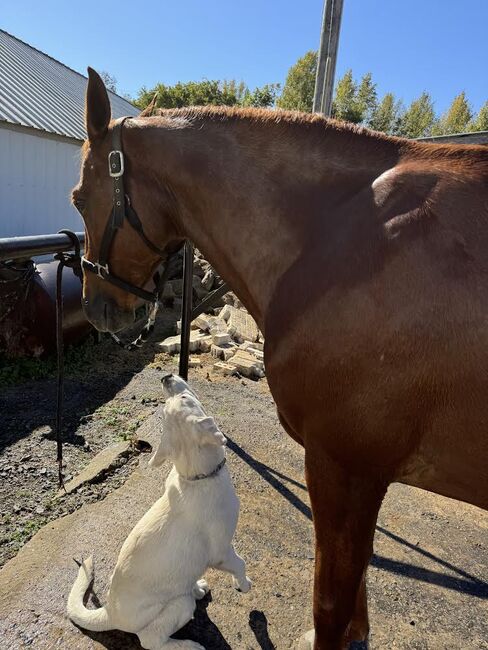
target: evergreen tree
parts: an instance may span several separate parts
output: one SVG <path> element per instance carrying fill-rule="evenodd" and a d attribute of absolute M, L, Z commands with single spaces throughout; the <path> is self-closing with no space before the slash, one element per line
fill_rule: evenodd
<path fill-rule="evenodd" d="M 409 107 L 400 118 L 397 129 L 397 134 L 409 138 L 416 138 L 424 136 L 428 136 L 431 132 L 435 120 L 435 116 L 432 99 L 427 92 L 423 92 L 419 98 L 413 101 Z"/>
<path fill-rule="evenodd" d="M 281 96 L 276 102 L 278 107 L 282 109 L 312 112 L 317 62 L 317 53 L 314 51 L 309 51 L 302 57 L 289 69 Z"/>
<path fill-rule="evenodd" d="M 468 125 L 472 119 L 473 115 L 464 91 L 455 97 L 449 108 L 434 125 L 432 132 L 433 135 L 445 135 L 466 132 Z"/>
<path fill-rule="evenodd" d="M 401 119 L 402 109 L 403 111 L 401 101 L 396 101 L 394 95 L 388 92 L 374 109 L 368 121 L 368 126 L 373 129 L 379 131 L 389 134 L 395 134 L 398 129 L 398 124 Z"/>
<path fill-rule="evenodd" d="M 361 108 L 357 100 L 358 87 L 353 78 L 352 74 L 352 70 L 348 70 L 341 79 L 337 82 L 334 99 L 333 98 L 332 114 L 335 118 L 355 123 L 359 123 L 362 118 Z"/>
<path fill-rule="evenodd" d="M 468 125 L 467 131 L 488 131 L 488 100 L 480 109 L 477 115 Z"/>
<path fill-rule="evenodd" d="M 367 72 L 363 77 L 357 90 L 356 99 L 358 114 L 361 114 L 361 122 L 368 124 L 371 118 L 374 113 L 377 106 L 377 96 L 376 85 L 372 80 L 372 76 L 371 72 Z"/>

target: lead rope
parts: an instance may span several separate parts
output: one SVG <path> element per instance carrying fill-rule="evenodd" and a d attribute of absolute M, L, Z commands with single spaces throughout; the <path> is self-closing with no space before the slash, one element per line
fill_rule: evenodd
<path fill-rule="evenodd" d="M 62 418 L 64 395 L 64 353 L 63 330 L 63 306 L 62 283 L 63 270 L 65 266 L 72 268 L 74 273 L 82 280 L 80 248 L 80 243 L 78 238 L 75 233 L 69 230 L 64 229 L 57 232 L 61 234 L 66 234 L 70 239 L 74 249 L 74 253 L 67 253 L 61 252 L 55 255 L 54 259 L 58 260 L 58 264 L 56 278 L 56 337 L 57 359 L 57 399 L 55 429 L 55 434 L 57 449 L 58 477 L 58 487 L 66 492 L 63 474 L 63 450 L 62 427 Z"/>
<path fill-rule="evenodd" d="M 64 266 L 70 267 L 82 282 L 83 274 L 81 265 L 80 242 L 75 233 L 66 229 L 57 232 L 68 235 L 74 248 L 74 253 L 67 253 L 63 252 L 57 253 L 54 257 L 58 262 L 56 277 L 56 338 L 57 360 L 57 379 L 56 402 L 55 436 L 57 448 L 58 478 L 59 488 L 66 491 L 63 474 L 63 451 L 62 420 L 64 397 L 64 352 L 63 329 L 63 306 L 62 279 Z M 114 334 L 110 334 L 117 344 L 125 349 L 130 350 L 141 347 L 148 339 L 153 330 L 157 314 L 165 285 L 172 266 L 173 256 L 168 261 L 162 274 L 156 283 L 156 299 L 150 310 L 148 319 L 138 337 L 131 343 L 124 343 Z"/>

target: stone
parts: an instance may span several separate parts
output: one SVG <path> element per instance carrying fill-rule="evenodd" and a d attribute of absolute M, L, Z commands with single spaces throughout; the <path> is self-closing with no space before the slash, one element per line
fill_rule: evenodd
<path fill-rule="evenodd" d="M 243 355 L 236 354 L 227 362 L 234 367 L 240 374 L 249 378 L 260 378 L 264 377 L 263 369 L 259 367 L 259 362 L 252 357 L 250 359 L 243 356 Z"/>
<path fill-rule="evenodd" d="M 246 350 L 251 354 L 257 359 L 262 362 L 264 362 L 264 353 L 262 350 L 256 349 L 254 347 L 250 347 Z"/>
<path fill-rule="evenodd" d="M 300 638 L 298 646 L 298 650 L 313 650 L 315 638 L 315 633 L 313 629 L 306 633 Z"/>
<path fill-rule="evenodd" d="M 204 333 L 195 331 L 190 333 L 190 352 L 198 352 L 196 351 L 205 352 L 210 352 L 211 347 L 212 343 L 212 336 Z"/>
<path fill-rule="evenodd" d="M 232 307 L 228 304 L 226 304 L 222 309 L 219 314 L 219 318 L 227 322 L 229 320 L 231 313 Z"/>
<path fill-rule="evenodd" d="M 228 321 L 228 330 L 232 338 L 238 342 L 248 341 L 255 342 L 259 340 L 259 330 L 253 318 L 248 313 L 230 306 L 230 313 Z"/>
<path fill-rule="evenodd" d="M 202 280 L 201 279 L 201 283 L 203 287 L 207 292 L 211 290 L 213 286 L 215 281 L 216 275 L 212 268 L 208 268 Z"/>
<path fill-rule="evenodd" d="M 264 370 L 264 365 L 263 361 L 259 360 L 252 354 L 247 350 L 243 350 L 238 347 L 233 358 L 237 360 L 241 360 L 252 363 L 262 370 Z"/>
<path fill-rule="evenodd" d="M 212 340 L 215 345 L 220 346 L 230 343 L 231 340 L 230 335 L 226 332 L 215 331 L 210 333 L 212 333 Z"/>
<path fill-rule="evenodd" d="M 212 321 L 212 317 L 206 314 L 201 314 L 192 322 L 192 326 L 205 332 L 209 332 L 211 325 Z"/>
<path fill-rule="evenodd" d="M 227 344 L 220 346 L 212 344 L 210 351 L 212 355 L 217 358 L 222 359 L 226 361 L 234 356 L 235 352 L 235 345 Z"/>
<path fill-rule="evenodd" d="M 189 359 L 188 364 L 189 368 L 194 368 L 202 366 L 201 361 L 198 357 L 192 356 L 190 356 Z"/>
<path fill-rule="evenodd" d="M 227 363 L 220 361 L 218 362 L 217 362 L 213 365 L 213 369 L 218 372 L 223 374 L 224 376 L 236 374 L 236 368 L 233 366 Z"/>
<path fill-rule="evenodd" d="M 163 341 L 159 343 L 159 347 L 161 348 L 162 352 L 169 354 L 175 354 L 179 352 L 181 347 L 180 336 L 178 335 L 176 336 L 172 336 L 167 338 Z"/>
<path fill-rule="evenodd" d="M 59 490 L 56 496 L 61 497 L 66 493 L 70 494 L 84 484 L 93 482 L 102 475 L 114 466 L 120 459 L 128 454 L 130 446 L 130 441 L 122 441 L 122 442 L 109 446 L 96 455 L 84 469 L 74 478 L 65 485 L 65 490 Z"/>

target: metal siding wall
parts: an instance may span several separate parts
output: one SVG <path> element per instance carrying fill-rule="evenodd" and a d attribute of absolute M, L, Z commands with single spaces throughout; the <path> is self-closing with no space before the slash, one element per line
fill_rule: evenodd
<path fill-rule="evenodd" d="M 63 228 L 69 228 L 73 230 L 83 230 L 82 220 L 70 203 L 69 198 L 71 190 L 78 180 L 80 167 L 80 147 L 70 142 L 64 142 L 0 127 L 0 237 L 54 233 Z"/>

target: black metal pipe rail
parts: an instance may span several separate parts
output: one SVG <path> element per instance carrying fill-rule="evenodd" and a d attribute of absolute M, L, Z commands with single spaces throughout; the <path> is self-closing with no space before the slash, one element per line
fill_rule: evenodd
<path fill-rule="evenodd" d="M 66 234 L 59 233 L 55 234 L 17 237 L 4 238 L 0 238 L 0 261 L 23 259 L 46 254 L 64 252 L 73 250 L 73 244 L 70 238 Z M 76 233 L 82 247 L 84 246 L 85 240 L 85 234 L 81 231 Z"/>

